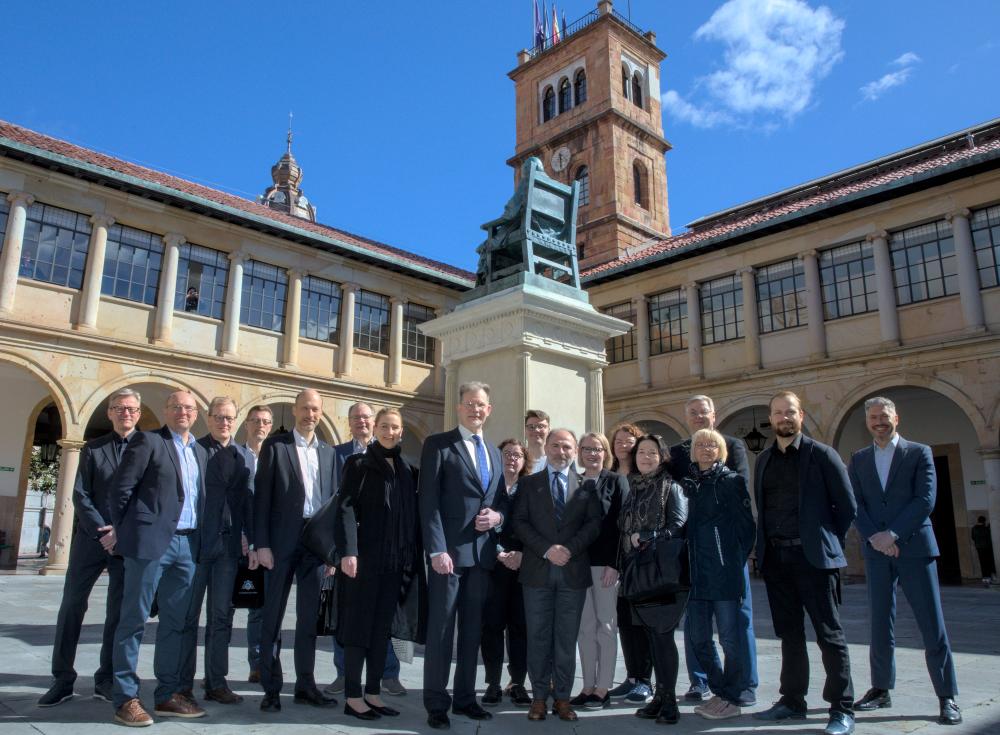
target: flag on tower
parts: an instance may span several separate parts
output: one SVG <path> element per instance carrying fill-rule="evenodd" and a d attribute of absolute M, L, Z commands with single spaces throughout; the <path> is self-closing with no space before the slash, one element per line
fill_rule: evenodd
<path fill-rule="evenodd" d="M 543 8 L 542 12 L 543 24 L 542 28 L 543 32 L 543 47 L 549 43 L 549 29 L 548 22 L 547 5 L 545 0 L 543 0 Z"/>
<path fill-rule="evenodd" d="M 567 30 L 566 32 L 567 27 L 566 20 L 565 11 L 563 11 L 562 16 L 562 39 L 565 39 L 567 35 Z"/>
<path fill-rule="evenodd" d="M 533 45 L 537 47 L 543 47 L 545 43 L 545 32 L 543 20 L 537 4 L 537 0 L 533 0 L 534 24 L 534 38 Z"/>
<path fill-rule="evenodd" d="M 558 16 L 555 3 L 553 3 L 553 10 L 552 29 L 551 36 L 552 44 L 556 44 L 561 40 L 559 28 Z"/>

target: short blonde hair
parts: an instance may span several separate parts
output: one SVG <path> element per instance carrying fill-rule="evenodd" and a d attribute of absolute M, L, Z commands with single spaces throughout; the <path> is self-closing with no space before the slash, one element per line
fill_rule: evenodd
<path fill-rule="evenodd" d="M 390 407 L 386 407 L 379 410 L 376 415 L 373 423 L 377 426 L 382 417 L 386 415 L 395 415 L 399 418 L 401 426 L 403 423 L 403 418 L 400 411 L 396 408 Z"/>
<path fill-rule="evenodd" d="M 700 429 L 693 434 L 691 441 L 692 446 L 691 449 L 693 462 L 694 447 L 700 441 L 706 442 L 710 441 L 716 445 L 719 449 L 718 461 L 725 463 L 728 456 L 728 452 L 725 439 L 722 434 L 713 429 Z"/>
<path fill-rule="evenodd" d="M 612 463 L 614 459 L 610 445 L 604 434 L 596 432 L 588 432 L 581 436 L 579 440 L 580 445 L 585 440 L 592 439 L 600 444 L 604 451 L 603 469 L 611 469 Z"/>

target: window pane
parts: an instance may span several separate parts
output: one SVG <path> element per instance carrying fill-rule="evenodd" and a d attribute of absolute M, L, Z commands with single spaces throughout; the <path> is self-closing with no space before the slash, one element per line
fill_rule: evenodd
<path fill-rule="evenodd" d="M 648 301 L 650 336 L 650 354 L 653 355 L 686 349 L 687 345 L 687 304 L 685 292 L 680 287 L 669 291 L 651 296 Z"/>
<path fill-rule="evenodd" d="M 300 336 L 339 345 L 339 324 L 342 296 L 341 287 L 336 283 L 307 275 L 302 282 L 302 301 L 300 325 Z"/>
<path fill-rule="evenodd" d="M 241 323 L 277 332 L 282 332 L 285 312 L 284 288 L 287 284 L 287 271 L 265 263 L 250 260 L 244 266 L 241 308 Z"/>
<path fill-rule="evenodd" d="M 741 279 L 734 274 L 701 284 L 700 294 L 704 344 L 709 344 L 743 337 L 742 305 L 743 301 Z"/>
<path fill-rule="evenodd" d="M 979 279 L 981 288 L 988 288 L 997 286 L 1000 281 L 1000 204 L 991 207 L 973 211 L 970 220 L 970 225 L 972 232 L 974 247 L 977 257 Z"/>
<path fill-rule="evenodd" d="M 435 347 L 434 339 L 426 336 L 419 331 L 418 325 L 431 320 L 435 318 L 433 310 L 427 307 L 407 302 L 404 307 L 403 342 L 403 355 L 406 359 L 433 364 Z"/>
<path fill-rule="evenodd" d="M 604 313 L 630 323 L 634 326 L 624 334 L 606 341 L 606 352 L 608 361 L 613 364 L 635 359 L 634 329 L 635 315 L 631 301 L 604 308 Z"/>
<path fill-rule="evenodd" d="M 893 265 L 893 272 L 897 293 L 897 304 L 907 304 L 959 293 L 957 279 L 948 277 L 957 272 L 957 265 L 951 224 L 944 219 L 939 221 L 917 226 L 891 234 L 889 244 Z"/>
<path fill-rule="evenodd" d="M 158 235 L 122 225 L 113 225 L 108 232 L 108 247 L 106 251 L 105 275 L 116 274 L 116 279 L 113 286 L 105 280 L 101 292 L 142 303 L 155 304 L 163 245 L 162 239 Z"/>
<path fill-rule="evenodd" d="M 82 285 L 82 264 L 86 259 L 92 227 L 86 217 L 71 211 L 37 202 L 28 208 L 23 240 L 21 261 L 18 275 L 36 280 L 77 289 Z M 0 220 L 5 226 L 7 218 L 8 205 L 5 200 Z M 68 266 L 73 263 L 81 263 L 80 267 L 75 269 Z"/>

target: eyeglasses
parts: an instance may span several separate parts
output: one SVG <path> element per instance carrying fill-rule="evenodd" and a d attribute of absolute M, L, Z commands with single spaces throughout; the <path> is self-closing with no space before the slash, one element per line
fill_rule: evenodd
<path fill-rule="evenodd" d="M 460 405 L 469 410 L 484 410 L 489 407 L 490 404 L 481 402 L 474 402 L 470 401 L 461 403 Z"/>
<path fill-rule="evenodd" d="M 194 413 L 198 410 L 196 406 L 174 404 L 166 407 L 168 411 L 188 413 Z"/>
<path fill-rule="evenodd" d="M 693 410 L 688 410 L 687 415 L 693 418 L 706 418 L 714 415 L 714 411 L 706 410 L 701 411 Z"/>
<path fill-rule="evenodd" d="M 261 418 L 251 418 L 247 420 L 247 423 L 261 426 L 265 426 L 270 425 L 273 423 L 271 419 Z"/>
<path fill-rule="evenodd" d="M 605 450 L 601 447 L 580 447 L 580 453 L 585 454 L 597 455 L 603 453 Z"/>
<path fill-rule="evenodd" d="M 502 456 L 506 459 L 513 460 L 517 460 L 524 459 L 524 454 L 519 452 L 503 451 Z"/>
<path fill-rule="evenodd" d="M 365 421 L 365 422 L 373 420 L 374 416 L 371 414 L 363 415 L 355 414 L 354 416 L 350 417 L 350 421 Z"/>
<path fill-rule="evenodd" d="M 213 415 L 210 417 L 219 422 L 230 424 L 234 423 L 236 419 L 236 416 L 220 415 Z"/>
<path fill-rule="evenodd" d="M 135 415 L 140 413 L 141 409 L 139 407 L 113 406 L 108 409 L 117 414 L 121 415 L 126 414 Z"/>
<path fill-rule="evenodd" d="M 694 449 L 703 450 L 712 450 L 719 451 L 720 449 L 718 445 L 713 443 L 698 443 L 694 445 Z"/>
<path fill-rule="evenodd" d="M 614 445 L 620 447 L 630 447 L 634 446 L 636 442 L 636 438 L 631 436 L 626 439 L 617 439 L 614 441 Z"/>
<path fill-rule="evenodd" d="M 542 432 L 547 431 L 549 427 L 547 423 L 533 423 L 531 424 L 526 424 L 525 427 L 527 431 L 534 432 Z"/>

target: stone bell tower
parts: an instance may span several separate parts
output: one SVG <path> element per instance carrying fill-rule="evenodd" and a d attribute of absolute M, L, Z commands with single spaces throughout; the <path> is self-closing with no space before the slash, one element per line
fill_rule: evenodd
<path fill-rule="evenodd" d="M 307 199 L 301 189 L 302 171 L 292 153 L 292 131 L 289 125 L 286 153 L 271 167 L 272 184 L 259 198 L 259 202 L 266 207 L 315 222 L 316 218 L 316 209 Z"/>

